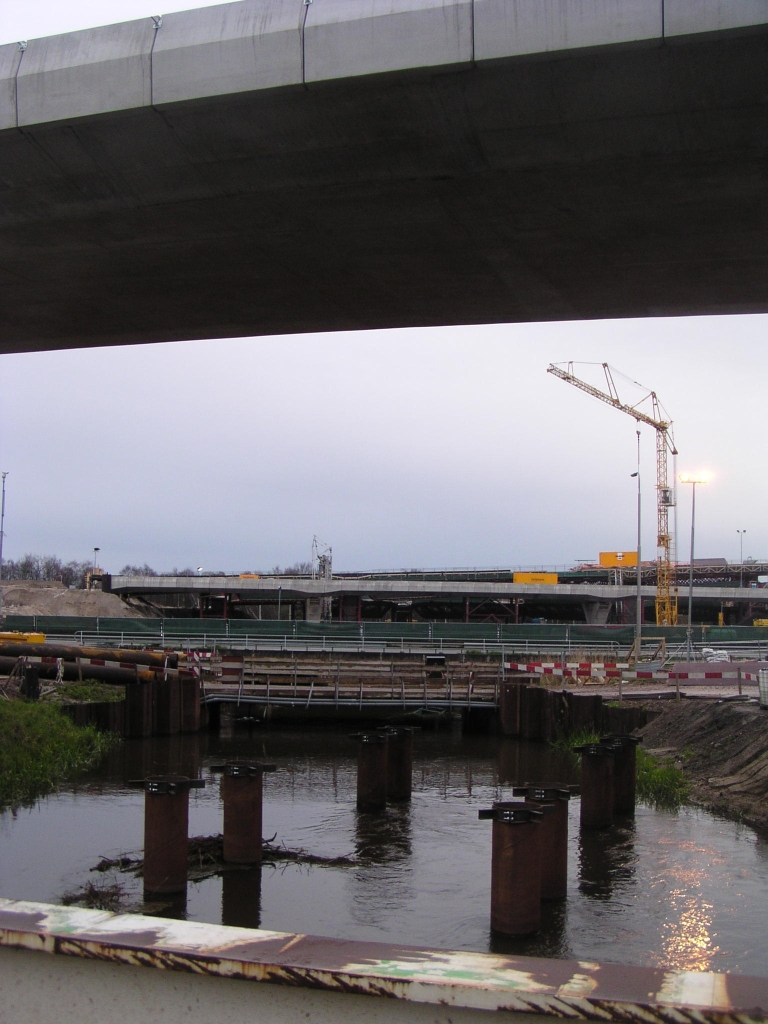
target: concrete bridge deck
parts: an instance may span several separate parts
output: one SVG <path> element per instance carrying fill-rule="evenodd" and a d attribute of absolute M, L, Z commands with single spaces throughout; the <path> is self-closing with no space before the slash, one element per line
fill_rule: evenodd
<path fill-rule="evenodd" d="M 756 0 L 245 0 L 233 4 L 0 46 L 0 352 L 166 340 L 392 327 L 768 310 L 768 202 L 763 177 L 768 148 L 768 1 Z"/>

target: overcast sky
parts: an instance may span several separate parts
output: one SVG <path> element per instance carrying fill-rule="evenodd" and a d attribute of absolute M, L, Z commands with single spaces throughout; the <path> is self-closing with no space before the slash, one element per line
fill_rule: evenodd
<path fill-rule="evenodd" d="M 768 556 L 765 437 L 768 317 L 732 317 L 426 329 L 182 343 L 0 357 L 0 469 L 8 470 L 5 555 L 15 558 L 29 551 L 85 560 L 98 545 L 107 570 L 145 561 L 160 570 L 186 566 L 233 570 L 266 568 L 308 558 L 313 534 L 332 545 L 338 569 L 563 564 L 635 546 L 635 422 L 545 373 L 549 361 L 606 361 L 657 392 L 675 423 L 679 471 L 707 468 L 715 477 L 697 492 L 697 556 L 739 557 L 738 529 L 746 529 L 744 556 Z M 136 0 L 52 2 L 0 0 L 0 43 L 208 4 L 184 2 L 157 8 Z M 654 431 L 643 428 L 644 555 L 655 555 Z M 680 486 L 679 554 L 688 557 L 691 488 Z"/>

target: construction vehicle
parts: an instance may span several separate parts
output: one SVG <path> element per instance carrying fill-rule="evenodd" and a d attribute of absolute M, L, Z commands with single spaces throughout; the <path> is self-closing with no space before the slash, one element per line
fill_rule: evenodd
<path fill-rule="evenodd" d="M 573 371 L 574 362 L 550 365 L 547 371 L 594 397 L 631 416 L 639 423 L 644 423 L 654 428 L 656 433 L 657 549 L 656 625 L 677 625 L 677 595 L 672 593 L 673 570 L 672 557 L 672 540 L 669 527 L 669 509 L 675 506 L 675 492 L 669 481 L 668 468 L 668 454 L 677 455 L 671 422 L 660 403 L 655 392 L 647 390 L 635 382 L 645 393 L 638 403 L 632 405 L 621 402 L 611 368 L 607 363 L 600 364 L 606 380 L 606 391 L 602 390 L 576 376 Z M 651 414 L 647 414 L 637 407 L 650 401 Z"/>

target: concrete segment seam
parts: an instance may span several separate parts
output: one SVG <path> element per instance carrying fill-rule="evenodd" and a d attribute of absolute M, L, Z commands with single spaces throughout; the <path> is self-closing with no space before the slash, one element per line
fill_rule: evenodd
<path fill-rule="evenodd" d="M 303 0 L 303 6 L 299 24 L 300 38 L 301 77 L 301 83 L 306 89 L 306 69 L 305 46 L 305 36 L 306 24 L 309 10 L 309 6 L 314 0 Z"/>
<path fill-rule="evenodd" d="M 19 128 L 19 108 L 18 85 L 18 79 L 22 60 L 27 48 L 27 41 L 19 41 L 18 45 L 19 49 L 19 55 L 17 65 L 14 76 L 14 100 L 15 120 L 16 122 L 15 127 Z"/>
<path fill-rule="evenodd" d="M 476 51 L 475 42 L 475 0 L 470 0 L 470 20 L 471 42 L 471 63 L 474 68 L 475 65 L 475 55 Z"/>
<path fill-rule="evenodd" d="M 154 49 L 159 30 L 162 26 L 162 15 L 150 17 L 154 25 L 154 29 L 152 41 L 149 54 L 150 97 L 150 105 L 154 108 L 154 72 L 153 59 Z"/>

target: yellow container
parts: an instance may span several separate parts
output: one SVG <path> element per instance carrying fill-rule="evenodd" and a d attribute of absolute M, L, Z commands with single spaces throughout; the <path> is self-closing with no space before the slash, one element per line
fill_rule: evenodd
<path fill-rule="evenodd" d="M 513 582 L 521 584 L 536 584 L 553 585 L 558 583 L 558 574 L 547 572 L 515 572 L 513 575 Z"/>
<path fill-rule="evenodd" d="M 637 551 L 612 551 L 610 552 L 599 552 L 599 563 L 600 567 L 607 568 L 637 567 Z"/>

